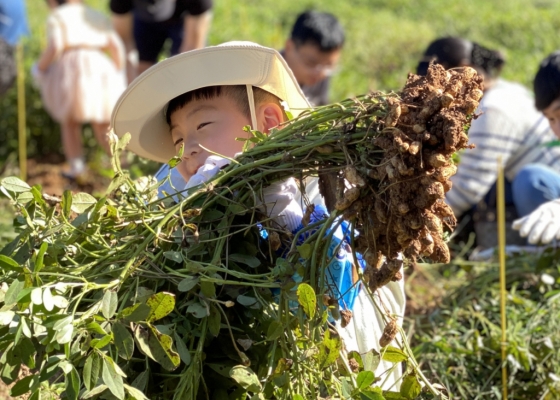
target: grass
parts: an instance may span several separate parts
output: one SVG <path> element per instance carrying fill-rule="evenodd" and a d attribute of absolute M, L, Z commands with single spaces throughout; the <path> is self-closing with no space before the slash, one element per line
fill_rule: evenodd
<path fill-rule="evenodd" d="M 507 56 L 508 61 L 503 73 L 504 78 L 520 82 L 529 86 L 539 63 L 546 55 L 560 47 L 557 38 L 557 28 L 560 24 L 560 2 L 552 0 L 510 0 L 506 2 L 489 2 L 482 0 L 457 0 L 453 1 L 433 0 L 357 0 L 350 2 L 335 0 L 280 1 L 276 0 L 215 0 L 214 17 L 209 36 L 209 44 L 213 45 L 230 40 L 250 40 L 278 49 L 282 48 L 297 14 L 307 9 L 316 9 L 331 12 L 338 16 L 347 33 L 347 40 L 342 60 L 341 71 L 333 78 L 332 100 L 337 101 L 349 96 L 365 93 L 370 89 L 381 90 L 399 89 L 404 83 L 408 72 L 413 71 L 422 53 L 431 40 L 441 36 L 458 35 L 478 42 L 488 47 L 503 50 Z M 47 8 L 44 2 L 28 1 L 29 16 L 32 34 L 28 41 L 41 41 L 44 36 L 44 22 Z M 85 0 L 88 5 L 108 12 L 108 0 Z"/>

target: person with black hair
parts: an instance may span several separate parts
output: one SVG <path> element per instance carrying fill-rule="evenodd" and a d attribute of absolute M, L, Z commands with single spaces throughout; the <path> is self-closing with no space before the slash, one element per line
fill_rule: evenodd
<path fill-rule="evenodd" d="M 549 243 L 554 239 L 560 240 L 560 170 L 537 164 L 527 166 L 519 173 L 528 184 L 520 190 L 519 196 L 523 196 L 532 204 L 534 212 L 513 222 L 513 228 L 519 230 L 522 237 L 528 237 L 529 243 Z M 533 82 L 535 97 L 535 106 L 548 120 L 550 126 L 556 136 L 560 139 L 560 50 L 551 54 L 542 61 Z"/>
<path fill-rule="evenodd" d="M 499 75 L 505 63 L 505 58 L 500 52 L 488 49 L 476 43 L 460 38 L 449 37 L 439 39 L 430 44 L 417 68 L 418 73 L 425 73 L 428 63 L 432 61 L 442 64 L 446 68 L 455 68 L 463 66 L 472 66 L 484 77 L 484 93 L 477 111 L 478 118 L 473 119 L 469 132 L 469 141 L 477 147 L 462 154 L 457 174 L 451 178 L 453 186 L 446 196 L 446 200 L 458 217 L 469 211 L 480 218 L 491 216 L 495 218 L 495 185 L 498 169 L 498 157 L 501 157 L 507 182 L 506 198 L 512 205 L 509 220 L 529 214 L 535 206 L 531 199 L 523 194 L 531 185 L 520 171 L 529 164 L 538 163 L 560 171 L 560 147 L 547 147 L 546 143 L 554 140 L 554 136 L 544 117 L 535 108 L 531 93 L 522 85 L 501 79 Z M 476 207 L 481 202 L 482 207 Z"/>
<path fill-rule="evenodd" d="M 284 49 L 280 52 L 292 70 L 304 93 L 312 105 L 321 106 L 329 103 L 329 96 L 330 78 L 336 70 L 341 54 L 345 39 L 344 30 L 337 18 L 330 13 L 315 11 L 305 11 L 298 16 L 293 26 L 290 37 L 286 41 Z"/>

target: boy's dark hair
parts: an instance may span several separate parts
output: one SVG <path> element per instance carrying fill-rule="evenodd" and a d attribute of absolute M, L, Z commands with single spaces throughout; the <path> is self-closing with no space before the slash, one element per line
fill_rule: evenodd
<path fill-rule="evenodd" d="M 328 52 L 339 49 L 343 46 L 345 39 L 345 34 L 341 25 L 335 16 L 329 13 L 314 11 L 306 11 L 298 16 L 292 29 L 291 38 L 296 45 L 303 45 L 309 43 L 318 46 L 321 51 Z"/>
<path fill-rule="evenodd" d="M 466 64 L 483 71 L 487 75 L 491 77 L 497 76 L 505 63 L 505 59 L 502 53 L 498 51 L 489 49 L 474 42 L 469 41 L 465 39 L 456 37 L 446 37 L 435 40 L 431 43 L 424 53 L 424 57 L 417 66 L 417 75 L 426 75 L 429 63 L 432 60 L 441 65 L 446 69 L 458 67 Z"/>
<path fill-rule="evenodd" d="M 55 2 L 59 5 L 65 4 L 67 0 L 55 0 Z"/>
<path fill-rule="evenodd" d="M 535 95 L 535 106 L 540 112 L 550 106 L 550 104 L 560 97 L 560 51 L 555 51 L 542 61 L 533 82 L 533 86 Z"/>
<path fill-rule="evenodd" d="M 171 117 L 172 113 L 182 108 L 191 102 L 197 100 L 207 100 L 223 96 L 232 99 L 242 113 L 250 120 L 251 118 L 247 90 L 246 86 L 242 85 L 213 86 L 197 89 L 183 94 L 176 97 L 169 102 L 165 114 L 166 120 L 169 126 L 171 123 Z M 258 87 L 252 87 L 253 91 L 255 106 L 267 102 L 273 103 L 282 107 L 280 99 L 274 95 Z"/>

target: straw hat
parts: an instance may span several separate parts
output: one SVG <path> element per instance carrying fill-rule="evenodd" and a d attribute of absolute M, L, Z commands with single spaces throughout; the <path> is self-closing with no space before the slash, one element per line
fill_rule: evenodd
<path fill-rule="evenodd" d="M 115 133 L 120 137 L 129 131 L 132 137 L 128 147 L 132 151 L 142 157 L 165 163 L 176 154 L 165 118 L 165 110 L 169 101 L 182 94 L 202 87 L 225 85 L 248 85 L 248 92 L 252 94 L 251 86 L 260 88 L 273 94 L 285 102 L 294 116 L 311 107 L 286 62 L 276 50 L 250 42 L 228 42 L 221 45 L 186 52 L 162 61 L 146 71 L 132 82 L 119 99 L 112 113 L 111 124 Z M 255 110 L 252 95 L 250 101 L 251 111 Z"/>

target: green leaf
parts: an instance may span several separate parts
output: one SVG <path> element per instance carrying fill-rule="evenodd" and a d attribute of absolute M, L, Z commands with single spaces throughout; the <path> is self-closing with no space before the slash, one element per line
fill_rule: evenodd
<path fill-rule="evenodd" d="M 151 308 L 144 303 L 138 303 L 124 309 L 121 313 L 121 317 L 125 319 L 126 321 L 135 322 L 145 321 L 151 312 Z"/>
<path fill-rule="evenodd" d="M 281 336 L 283 334 L 284 330 L 284 326 L 276 320 L 272 320 L 267 330 L 267 340 L 271 340 L 269 341 L 275 340 Z"/>
<path fill-rule="evenodd" d="M 215 306 L 211 306 L 210 309 L 210 314 L 208 317 L 208 328 L 211 334 L 216 337 L 219 334 L 220 330 L 221 316 L 220 312 Z"/>
<path fill-rule="evenodd" d="M 72 195 L 70 191 L 66 189 L 63 193 L 61 204 L 62 212 L 63 210 L 63 214 L 67 219 L 70 214 L 71 209 L 72 205 Z"/>
<path fill-rule="evenodd" d="M 70 315 L 63 318 L 56 320 L 53 325 L 53 329 L 56 331 L 60 331 L 61 330 L 67 325 L 72 324 L 73 320 L 73 316 L 71 315 Z"/>
<path fill-rule="evenodd" d="M 411 400 L 417 398 L 420 394 L 422 389 L 420 384 L 417 378 L 414 374 L 407 374 L 402 381 L 400 389 L 400 394 L 406 398 Z"/>
<path fill-rule="evenodd" d="M 0 312 L 0 325 L 3 326 L 9 325 L 12 321 L 15 315 L 15 312 L 11 311 L 2 311 L 4 312 Z"/>
<path fill-rule="evenodd" d="M 101 349 L 106 346 L 110 343 L 112 339 L 112 335 L 108 334 L 100 339 L 95 339 L 91 340 L 90 345 L 90 346 L 94 348 Z"/>
<path fill-rule="evenodd" d="M 182 263 L 183 261 L 183 259 L 181 253 L 176 251 L 167 251 L 163 253 L 164 257 L 177 263 Z"/>
<path fill-rule="evenodd" d="M 215 298 L 216 296 L 216 290 L 215 286 L 213 282 L 203 281 L 200 282 L 201 292 L 205 297 L 210 298 Z"/>
<path fill-rule="evenodd" d="M 149 370 L 144 370 L 146 371 L 141 372 L 134 380 L 131 385 L 141 391 L 144 391 L 146 386 L 148 382 L 149 372 Z"/>
<path fill-rule="evenodd" d="M 54 303 L 52 295 L 51 290 L 50 288 L 45 288 L 43 291 L 43 304 L 44 308 L 48 311 L 52 311 L 54 308 Z"/>
<path fill-rule="evenodd" d="M 156 321 L 164 317 L 173 311 L 175 306 L 175 297 L 173 294 L 165 292 L 162 292 L 154 294 L 147 299 L 146 304 L 150 308 L 150 312 L 145 321 L 150 322 Z"/>
<path fill-rule="evenodd" d="M 138 325 L 134 332 L 136 341 L 140 349 L 143 353 L 157 362 L 165 368 L 170 371 L 174 370 L 180 363 L 180 357 L 172 348 L 172 340 L 170 336 L 161 333 L 151 325 L 148 330 Z"/>
<path fill-rule="evenodd" d="M 80 214 L 84 212 L 95 204 L 97 203 L 97 199 L 89 194 L 81 192 L 73 195 L 71 210 L 78 214 Z"/>
<path fill-rule="evenodd" d="M 73 326 L 72 324 L 68 324 L 56 332 L 55 336 L 55 340 L 60 344 L 65 344 L 70 342 L 72 338 L 73 332 Z"/>
<path fill-rule="evenodd" d="M 92 322 L 87 325 L 86 324 L 86 328 L 89 332 L 103 335 L 107 335 L 107 332 L 96 322 Z"/>
<path fill-rule="evenodd" d="M 194 302 L 196 303 L 190 304 L 187 308 L 187 313 L 191 313 L 197 318 L 203 318 L 209 315 L 209 311 L 208 307 L 198 302 Z"/>
<path fill-rule="evenodd" d="M 69 400 L 74 400 L 78 399 L 79 392 L 80 386 L 80 378 L 78 373 L 73 366 L 71 370 L 66 376 L 66 389 L 65 394 Z"/>
<path fill-rule="evenodd" d="M 90 390 L 83 393 L 81 399 L 88 399 L 100 394 L 109 388 L 108 387 L 108 386 L 104 384 L 101 385 L 96 387 Z"/>
<path fill-rule="evenodd" d="M 42 303 L 42 289 L 40 288 L 33 288 L 31 292 L 31 302 L 36 305 L 41 305 Z"/>
<path fill-rule="evenodd" d="M 0 255 L 0 270 L 5 271 L 21 271 L 22 267 L 15 261 L 11 258 L 5 255 L 1 254 Z"/>
<path fill-rule="evenodd" d="M 127 328 L 122 324 L 117 322 L 113 324 L 112 329 L 114 337 L 114 342 L 119 352 L 119 356 L 127 360 L 131 360 L 134 350 L 134 340 L 131 334 Z"/>
<path fill-rule="evenodd" d="M 294 394 L 293 398 L 291 399 L 296 400 L 305 400 L 304 397 L 299 394 Z"/>
<path fill-rule="evenodd" d="M 189 276 L 182 280 L 178 285 L 178 290 L 182 292 L 187 292 L 193 288 L 194 287 L 195 287 L 199 280 L 199 277 Z"/>
<path fill-rule="evenodd" d="M 120 399 L 124 399 L 125 395 L 124 390 L 123 379 L 116 371 L 113 364 L 113 359 L 103 358 L 103 364 L 102 377 L 103 381 L 107 386 L 113 395 Z"/>
<path fill-rule="evenodd" d="M 4 302 L 5 306 L 3 307 L 11 306 L 17 303 L 17 300 L 20 293 L 24 288 L 25 286 L 25 282 L 23 281 L 18 280 L 14 280 L 10 286 L 9 287 L 5 295 Z"/>
<path fill-rule="evenodd" d="M 138 400 L 149 400 L 141 391 L 134 387 L 126 384 L 124 384 L 124 388 L 133 399 Z"/>
<path fill-rule="evenodd" d="M 48 243 L 44 241 L 41 245 L 35 261 L 34 273 L 35 275 L 42 269 L 44 260 L 44 256 L 48 248 Z"/>
<path fill-rule="evenodd" d="M 248 367 L 241 365 L 237 365 L 230 369 L 229 375 L 233 379 L 242 387 L 247 391 L 256 392 L 261 391 L 262 387 L 257 375 Z"/>
<path fill-rule="evenodd" d="M 304 311 L 310 319 L 313 319 L 316 309 L 316 297 L 315 293 L 313 289 L 310 285 L 305 283 L 301 283 L 298 287 L 297 292 L 298 300 L 299 304 L 303 307 Z"/>
<path fill-rule="evenodd" d="M 408 359 L 408 357 L 404 352 L 399 349 L 392 346 L 387 346 L 384 350 L 382 354 L 382 359 L 389 362 L 396 363 L 404 361 Z"/>
<path fill-rule="evenodd" d="M 334 363 L 340 355 L 340 351 L 342 347 L 342 343 L 340 338 L 331 338 L 328 329 L 324 335 L 323 341 L 319 347 L 319 361 L 321 368 L 325 368 Z"/>
<path fill-rule="evenodd" d="M 356 378 L 357 386 L 360 390 L 366 389 L 372 385 L 375 379 L 374 373 L 371 371 L 361 371 Z"/>
<path fill-rule="evenodd" d="M 2 186 L 9 191 L 19 193 L 23 192 L 27 192 L 31 190 L 31 187 L 25 182 L 16 177 L 9 177 L 5 178 L 0 181 Z"/>
<path fill-rule="evenodd" d="M 94 352 L 92 352 L 86 361 L 84 367 L 83 372 L 83 376 L 84 384 L 87 390 L 92 390 L 95 386 L 99 377 L 101 369 L 101 360 L 99 356 Z"/>
<path fill-rule="evenodd" d="M 17 381 L 15 385 L 11 388 L 10 395 L 13 397 L 20 396 L 26 393 L 31 389 L 31 385 L 34 378 L 38 378 L 34 375 L 28 375 Z"/>
<path fill-rule="evenodd" d="M 177 350 L 178 353 L 181 359 L 185 364 L 187 366 L 190 364 L 191 360 L 191 356 L 189 351 L 186 345 L 179 335 L 175 331 L 174 333 L 175 343 Z"/>
<path fill-rule="evenodd" d="M 312 253 L 312 246 L 309 244 L 307 243 L 300 246 L 297 246 L 298 252 L 300 253 L 301 257 L 305 259 L 309 259 L 311 257 Z"/>
<path fill-rule="evenodd" d="M 116 292 L 108 290 L 104 293 L 101 310 L 104 317 L 109 319 L 115 314 L 118 304 L 118 296 Z"/>
<path fill-rule="evenodd" d="M 252 268 L 254 268 L 258 267 L 261 263 L 259 259 L 254 256 L 243 254 L 231 254 L 227 256 L 229 260 L 247 265 Z"/>
<path fill-rule="evenodd" d="M 381 360 L 381 356 L 379 352 L 378 353 L 375 349 L 371 349 L 370 351 L 364 354 L 361 354 L 361 357 L 364 370 L 375 372 Z"/>

